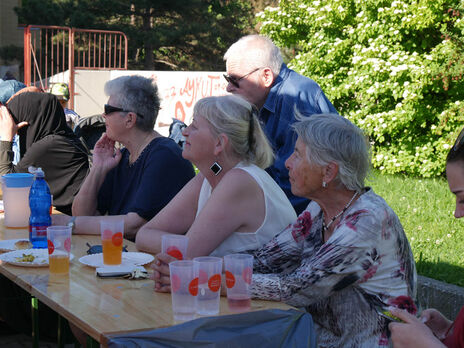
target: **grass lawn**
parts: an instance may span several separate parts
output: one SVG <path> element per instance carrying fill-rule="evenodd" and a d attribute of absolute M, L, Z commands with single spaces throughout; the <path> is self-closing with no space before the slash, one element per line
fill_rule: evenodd
<path fill-rule="evenodd" d="M 450 192 L 445 179 L 423 179 L 413 178 L 397 175 L 387 175 L 374 170 L 367 184 L 373 188 L 375 192 L 384 198 L 397 214 L 409 239 L 416 261 L 418 274 L 464 287 L 464 219 L 454 219 L 455 197 Z"/>

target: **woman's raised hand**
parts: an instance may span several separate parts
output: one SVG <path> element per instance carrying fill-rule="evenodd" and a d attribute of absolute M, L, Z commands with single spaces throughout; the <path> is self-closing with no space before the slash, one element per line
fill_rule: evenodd
<path fill-rule="evenodd" d="M 94 147 L 93 152 L 93 166 L 102 168 L 108 171 L 117 166 L 122 157 L 120 150 L 115 148 L 115 142 L 108 137 L 104 132 L 101 137 L 97 142 Z"/>
<path fill-rule="evenodd" d="M 169 267 L 169 262 L 176 261 L 177 259 L 167 254 L 160 253 L 155 256 L 155 262 L 151 266 L 154 270 L 152 278 L 155 281 L 154 290 L 158 292 L 171 292 L 170 274 Z"/>
<path fill-rule="evenodd" d="M 5 141 L 9 141 L 9 142 L 13 141 L 14 136 L 20 128 L 21 128 L 29 124 L 26 122 L 21 122 L 18 124 L 15 123 L 10 113 L 6 107 L 2 105 L 0 108 L 0 140 Z"/>

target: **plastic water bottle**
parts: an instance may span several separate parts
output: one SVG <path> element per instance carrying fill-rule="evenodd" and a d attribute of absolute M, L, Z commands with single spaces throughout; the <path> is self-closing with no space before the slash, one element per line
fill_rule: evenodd
<path fill-rule="evenodd" d="M 44 173 L 41 168 L 37 168 L 34 173 L 35 175 L 35 179 L 31 187 L 29 197 L 29 203 L 31 212 L 29 222 L 29 238 L 34 248 L 47 248 L 47 227 L 51 225 L 51 218 L 50 214 L 51 208 L 51 196 L 49 187 L 44 178 Z"/>

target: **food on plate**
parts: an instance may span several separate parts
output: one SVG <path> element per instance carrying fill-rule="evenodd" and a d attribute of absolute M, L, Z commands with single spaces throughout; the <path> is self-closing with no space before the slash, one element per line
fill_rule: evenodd
<path fill-rule="evenodd" d="M 21 257 L 17 257 L 15 258 L 17 262 L 28 262 L 32 263 L 36 258 L 37 257 L 31 254 L 25 254 L 23 253 Z"/>
<path fill-rule="evenodd" d="M 24 249 L 28 249 L 32 248 L 32 244 L 27 240 L 20 240 L 16 242 L 15 241 L 14 247 L 15 245 L 15 249 L 19 250 Z"/>

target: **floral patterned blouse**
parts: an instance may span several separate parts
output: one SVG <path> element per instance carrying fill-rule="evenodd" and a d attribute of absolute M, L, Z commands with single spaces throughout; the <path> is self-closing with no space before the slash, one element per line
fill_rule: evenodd
<path fill-rule="evenodd" d="M 387 306 L 392 305 L 404 308 L 411 306 L 410 311 L 415 312 L 414 302 L 416 287 L 416 274 L 415 265 L 410 246 L 398 217 L 382 198 L 374 193 L 372 189 L 368 188 L 349 208 L 336 226 L 331 237 L 324 243 L 322 237 L 322 225 L 323 213 L 319 205 L 313 200 L 299 216 L 296 222 L 283 231 L 262 247 L 253 253 L 255 257 L 252 287 L 252 296 L 256 298 L 283 301 L 295 307 L 304 307 L 311 314 L 316 325 L 318 347 L 384 347 L 390 345 L 387 333 L 388 322 L 376 312 L 376 306 Z"/>

